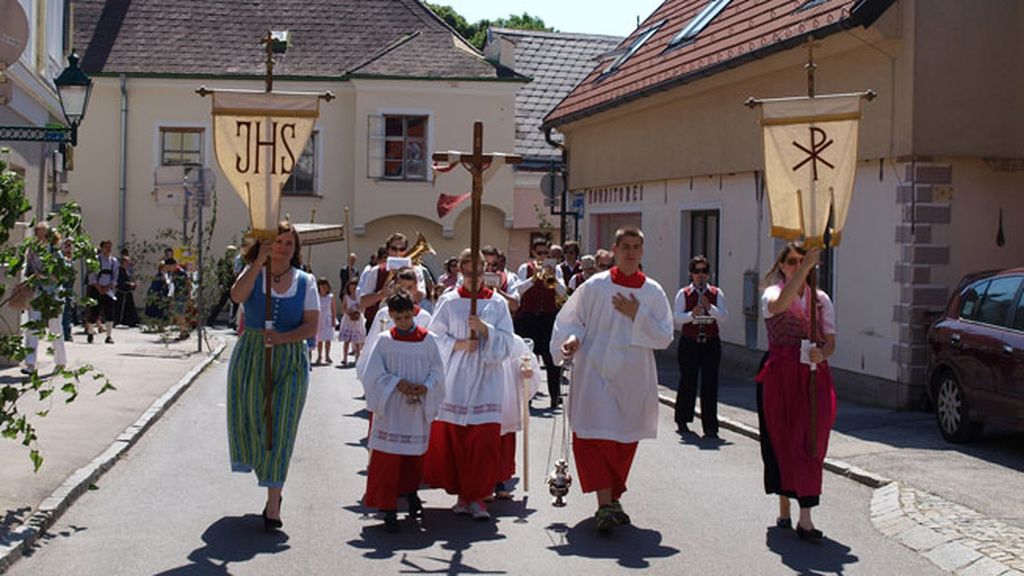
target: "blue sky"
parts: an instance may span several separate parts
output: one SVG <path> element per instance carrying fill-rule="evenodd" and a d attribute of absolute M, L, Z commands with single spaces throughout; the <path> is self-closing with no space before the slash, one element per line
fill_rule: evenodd
<path fill-rule="evenodd" d="M 450 6 L 472 23 L 485 18 L 492 19 L 525 12 L 542 19 L 546 25 L 563 32 L 591 33 L 626 36 L 636 28 L 637 16 L 642 21 L 661 4 L 662 0 L 511 0 L 429 0 L 433 3 Z"/>

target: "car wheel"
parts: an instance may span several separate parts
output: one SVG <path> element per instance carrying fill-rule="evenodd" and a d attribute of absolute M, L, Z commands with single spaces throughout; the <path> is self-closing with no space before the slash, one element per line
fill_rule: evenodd
<path fill-rule="evenodd" d="M 968 420 L 968 410 L 967 403 L 962 386 L 953 372 L 945 369 L 938 375 L 937 380 L 935 407 L 936 415 L 941 434 L 947 441 L 955 443 L 966 442 L 977 438 L 981 431 L 981 423 Z"/>

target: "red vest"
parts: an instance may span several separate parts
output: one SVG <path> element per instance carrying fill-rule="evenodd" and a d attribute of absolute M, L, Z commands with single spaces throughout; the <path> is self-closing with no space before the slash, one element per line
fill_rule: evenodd
<path fill-rule="evenodd" d="M 682 336 L 691 339 L 696 339 L 698 334 L 702 333 L 709 338 L 718 337 L 719 333 L 719 328 L 716 320 L 709 324 L 697 324 L 693 322 L 686 323 L 682 325 Z M 683 289 L 685 300 L 685 311 L 691 311 L 699 304 L 700 293 L 690 285 Z M 713 305 L 717 305 L 717 299 L 718 289 L 713 286 L 708 286 L 707 291 L 707 297 L 709 302 Z"/>
<path fill-rule="evenodd" d="M 382 262 L 378 267 L 376 273 L 376 282 L 374 291 L 378 292 L 383 289 L 388 275 L 386 268 L 386 262 Z M 367 308 L 365 313 L 368 321 L 372 322 L 381 306 L 382 301 L 381 301 Z"/>
<path fill-rule="evenodd" d="M 521 295 L 519 313 L 526 314 L 538 314 L 553 315 L 557 313 L 556 298 L 556 290 L 543 285 L 535 280 L 532 287 Z M 533 263 L 527 265 L 527 279 L 533 278 L 536 272 Z"/>

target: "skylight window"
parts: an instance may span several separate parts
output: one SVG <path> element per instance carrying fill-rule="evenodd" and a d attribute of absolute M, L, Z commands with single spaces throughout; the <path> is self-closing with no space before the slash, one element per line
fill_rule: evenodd
<path fill-rule="evenodd" d="M 697 16 L 692 19 L 669 43 L 669 49 L 688 42 L 692 42 L 717 15 L 729 4 L 730 0 L 711 0 Z"/>
<path fill-rule="evenodd" d="M 615 60 L 601 73 L 601 77 L 605 76 L 614 72 L 640 49 L 646 41 L 658 31 L 665 21 L 662 21 L 650 27 L 637 36 L 627 50 Z"/>

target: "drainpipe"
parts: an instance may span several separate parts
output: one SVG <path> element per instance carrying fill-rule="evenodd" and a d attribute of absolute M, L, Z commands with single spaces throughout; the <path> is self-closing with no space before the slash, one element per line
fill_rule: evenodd
<path fill-rule="evenodd" d="M 552 127 L 547 127 L 543 130 L 545 141 L 551 146 L 561 150 L 564 179 L 565 180 L 561 197 L 561 204 L 559 212 L 560 222 L 560 243 L 564 244 L 566 240 L 566 219 L 567 211 L 566 207 L 569 181 L 568 178 L 568 149 L 562 144 L 554 141 L 551 136 L 552 131 Z M 578 215 L 575 220 L 574 233 L 578 240 Z"/>
<path fill-rule="evenodd" d="M 120 130 L 120 163 L 119 186 L 119 197 L 118 246 L 124 248 L 126 240 L 126 206 L 127 194 L 126 190 L 127 168 L 127 132 L 128 110 L 128 97 L 125 74 L 121 74 L 119 78 L 120 82 L 120 113 L 121 117 Z"/>

